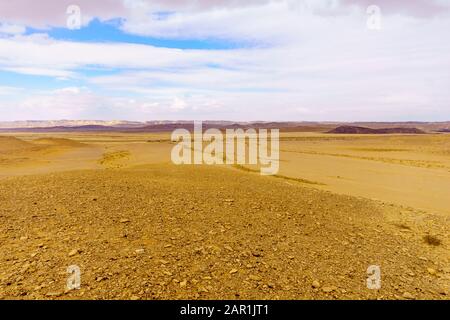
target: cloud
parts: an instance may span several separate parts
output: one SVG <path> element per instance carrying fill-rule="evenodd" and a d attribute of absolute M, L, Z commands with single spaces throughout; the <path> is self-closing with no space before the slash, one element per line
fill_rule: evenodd
<path fill-rule="evenodd" d="M 245 1 L 233 0 L 105 0 L 98 1 L 86 0 L 42 0 L 38 1 L 20 0 L 0 2 L 0 22 L 5 23 L 9 26 L 14 26 L 16 32 L 27 26 L 40 29 L 54 27 L 66 27 L 68 18 L 67 9 L 69 5 L 77 5 L 81 10 L 82 20 L 85 25 L 94 18 L 104 21 L 115 18 L 121 18 L 124 22 L 124 30 L 133 33 L 155 35 L 165 37 L 178 37 L 185 38 L 190 36 L 207 37 L 230 35 L 235 35 L 240 28 L 246 37 L 257 31 L 271 34 L 271 27 L 276 27 L 280 24 L 284 25 L 296 15 L 299 21 L 298 12 L 331 15 L 341 14 L 349 11 L 350 7 L 355 7 L 364 12 L 369 5 L 375 4 L 381 7 L 384 14 L 399 14 L 423 17 L 432 17 L 450 12 L 450 5 L 447 0 L 379 0 L 375 2 L 371 0 L 249 0 Z M 155 13 L 172 13 L 162 20 Z M 287 9 L 283 16 L 278 15 L 283 8 Z M 219 26 L 226 27 L 221 30 Z"/>
<path fill-rule="evenodd" d="M 225 63 L 232 60 L 232 56 L 240 52 L 216 51 L 212 54 L 197 50 L 184 50 L 164 48 L 133 44 L 88 43 L 61 41 L 31 37 L 22 37 L 0 39 L 0 68 L 6 68 L 29 74 L 39 74 L 40 69 L 43 75 L 52 75 L 58 71 L 62 73 L 61 76 L 70 74 L 62 74 L 80 67 L 89 66 L 100 66 L 106 68 L 160 68 L 182 66 L 187 65 L 192 66 L 201 65 L 206 63 L 217 64 Z"/>
<path fill-rule="evenodd" d="M 201 11 L 217 8 L 244 7 L 250 5 L 254 5 L 263 4 L 269 2 L 268 0 L 248 0 L 244 2 L 236 0 L 168 0 L 100 0 L 96 1 L 88 0 L 41 0 L 37 1 L 23 0 L 16 0 L 12 1 L 0 1 L 0 21 L 23 25 L 35 28 L 63 27 L 67 25 L 67 8 L 71 5 L 77 5 L 81 10 L 84 23 L 88 22 L 95 17 L 103 21 L 115 18 L 131 18 L 141 16 L 151 12 L 173 10 L 178 11 L 178 10 Z"/>
<path fill-rule="evenodd" d="M 440 15 L 448 14 L 450 9 L 450 3 L 446 0 L 379 0 L 375 1 L 371 0 L 342 0 L 342 5 L 351 5 L 362 8 L 364 10 L 371 5 L 378 5 L 384 14 L 400 14 L 413 16 L 415 17 L 428 18 Z"/>
<path fill-rule="evenodd" d="M 158 118 L 215 119 L 307 120 L 386 120 L 404 117 L 435 119 L 450 118 L 450 95 L 447 88 L 450 83 L 450 43 L 442 40 L 450 26 L 450 19 L 446 16 L 431 14 L 435 2 L 412 1 L 410 5 L 400 6 L 380 1 L 384 15 L 382 31 L 376 32 L 366 29 L 367 15 L 364 6 L 352 1 L 346 1 L 334 8 L 323 1 L 308 1 L 303 7 L 294 1 L 254 1 L 241 5 L 235 1 L 116 1 L 110 10 L 103 11 L 104 2 L 99 1 L 88 10 L 104 19 L 115 16 L 124 17 L 122 28 L 128 32 L 166 38 L 222 38 L 247 42 L 245 47 L 227 50 L 182 50 L 138 44 L 93 42 L 87 43 L 52 39 L 45 34 L 0 36 L 0 70 L 67 80 L 62 88 L 43 93 L 32 91 L 6 104 L 1 100 L 5 112 L 20 118 L 97 118 L 141 120 Z M 57 19 L 45 19 L 37 13 L 26 17 L 12 10 L 9 23 L 56 24 L 65 22 Z M 417 7 L 431 13 L 424 16 L 416 16 Z M 168 15 L 148 17 L 147 13 L 164 12 Z M 89 74 L 84 71 L 93 67 L 98 73 Z M 43 1 L 44 8 L 50 2 Z"/>
<path fill-rule="evenodd" d="M 22 74 L 27 75 L 36 75 L 54 77 L 62 79 L 66 79 L 75 75 L 73 72 L 43 67 L 44 68 L 36 68 L 29 66 L 31 67 L 6 67 L 2 69 L 4 70 Z"/>
<path fill-rule="evenodd" d="M 16 35 L 25 33 L 27 28 L 21 25 L 17 25 L 9 23 L 1 23 L 0 21 L 0 34 L 12 35 Z"/>
<path fill-rule="evenodd" d="M 186 108 L 187 107 L 187 103 L 183 100 L 177 97 L 176 96 L 171 106 L 171 109 L 176 110 L 182 110 Z"/>
<path fill-rule="evenodd" d="M 8 107 L 8 105 L 2 107 L 10 108 L 10 115 L 14 116 L 14 119 L 43 119 L 51 117 L 55 119 L 65 119 L 76 118 L 82 115 L 89 110 L 99 102 L 98 98 L 90 92 L 84 92 L 80 90 L 70 92 L 66 90 L 63 89 L 50 92 L 36 93 L 32 95 L 26 96 Z"/>
<path fill-rule="evenodd" d="M 172 98 L 174 96 L 136 97 L 132 99 L 124 97 L 100 94 L 81 87 L 68 87 L 50 91 L 38 92 L 19 98 L 14 101 L 3 100 L 0 107 L 4 115 L 1 120 L 24 120 L 31 119 L 42 120 L 73 119 L 103 119 L 110 120 L 125 119 L 142 121 L 156 119 L 211 119 L 220 114 L 221 109 L 217 114 L 218 102 L 205 95 L 183 96 Z M 0 97 L 4 91 L 9 93 L 10 88 L 0 88 Z"/>
<path fill-rule="evenodd" d="M 7 86 L 0 86 L 0 96 L 8 96 L 16 94 L 22 91 L 23 89 L 23 88 Z"/>
<path fill-rule="evenodd" d="M 122 16 L 126 12 L 122 1 L 118 0 L 103 0 L 99 1 L 85 0 L 42 0 L 38 1 L 20 0 L 12 1 L 0 1 L 0 21 L 36 28 L 62 27 L 67 26 L 67 20 L 68 16 L 67 11 L 68 6 L 75 4 L 79 6 L 82 10 L 82 15 L 84 23 L 88 22 L 94 17 L 104 20 Z"/>
<path fill-rule="evenodd" d="M 260 41 L 273 40 L 277 37 L 283 36 L 292 32 L 294 28 L 299 27 L 301 23 L 298 14 L 289 11 L 286 2 L 270 2 L 265 5 L 237 7 L 214 7 L 210 10 L 192 11 L 182 11 L 173 13 L 162 19 L 146 15 L 138 16 L 133 16 L 124 20 L 122 29 L 129 33 L 157 37 L 181 39 L 203 39 L 212 38 L 242 40 L 258 40 Z M 283 17 L 283 19 L 278 19 L 273 17 Z"/>

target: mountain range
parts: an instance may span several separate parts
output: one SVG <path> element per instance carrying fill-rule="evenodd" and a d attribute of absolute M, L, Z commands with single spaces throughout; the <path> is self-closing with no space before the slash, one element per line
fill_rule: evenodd
<path fill-rule="evenodd" d="M 369 133 L 373 130 L 383 130 L 387 133 L 401 133 L 406 130 L 410 133 L 433 132 L 446 132 L 450 131 L 450 121 L 444 122 L 335 122 L 315 122 L 307 121 L 275 122 L 256 121 L 252 122 L 216 121 L 203 121 L 203 129 L 214 128 L 222 129 L 235 128 L 233 129 L 241 128 L 245 129 L 252 128 L 258 129 L 267 128 L 265 129 L 277 128 L 282 131 L 303 132 L 319 132 L 342 133 L 356 133 L 359 131 Z M 178 121 L 147 121 L 143 122 L 135 121 L 124 121 L 120 120 L 114 121 L 92 120 L 31 120 L 27 121 L 0 121 L 0 132 L 81 132 L 85 131 L 90 132 L 165 132 L 172 131 L 178 128 L 193 129 L 193 121 L 180 120 Z"/>

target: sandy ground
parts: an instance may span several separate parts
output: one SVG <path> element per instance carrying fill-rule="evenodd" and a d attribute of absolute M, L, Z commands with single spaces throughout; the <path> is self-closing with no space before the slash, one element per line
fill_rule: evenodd
<path fill-rule="evenodd" d="M 135 299 L 215 298 L 242 299 L 449 299 L 450 272 L 448 191 L 450 187 L 450 135 L 402 136 L 344 136 L 303 133 L 291 133 L 282 135 L 280 177 L 267 177 L 230 166 L 175 166 L 170 163 L 171 145 L 168 134 L 18 134 L 0 137 L 0 297 L 27 299 L 97 299 L 112 298 Z M 365 286 L 368 265 L 380 265 L 382 274 L 382 289 L 372 291 Z M 76 264 L 81 268 L 81 290 L 65 291 L 68 266 Z M 317 183 L 300 183 L 306 180 Z"/>
<path fill-rule="evenodd" d="M 450 187 L 450 135 L 427 135 L 422 136 L 346 137 L 316 141 L 301 137 L 299 141 L 293 141 L 285 142 L 282 147 L 282 159 L 286 160 L 281 169 L 282 174 L 290 176 L 316 180 L 325 184 L 324 189 L 339 193 L 349 194 L 373 199 L 377 199 L 438 214 L 450 216 L 450 207 L 448 199 Z"/>

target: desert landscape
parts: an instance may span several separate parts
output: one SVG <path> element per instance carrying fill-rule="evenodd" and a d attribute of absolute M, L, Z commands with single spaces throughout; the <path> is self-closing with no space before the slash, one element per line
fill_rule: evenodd
<path fill-rule="evenodd" d="M 431 300 L 443 305 L 450 300 L 450 41 L 450 0 L 385 1 L 339 0 L 82 0 L 0 1 L 0 8 L 0 301 L 26 300 L 39 307 L 55 301 L 86 300 L 117 316 L 117 311 L 164 315 L 167 319 L 287 318 L 304 313 L 309 306 L 316 317 L 324 313 L 363 316 L 397 300 L 403 316 L 416 310 L 400 300 Z M 360 311 L 343 300 L 385 300 Z"/>
<path fill-rule="evenodd" d="M 424 134 L 363 134 L 327 133 L 336 126 L 325 124 L 314 129 L 281 129 L 280 146 L 280 172 L 274 176 L 261 176 L 254 165 L 173 165 L 170 159 L 170 151 L 173 146 L 169 132 L 144 132 L 100 130 L 7 130 L 0 135 L 0 298 L 7 299 L 442 299 L 449 300 L 450 260 L 449 241 L 450 135 L 430 131 Z M 366 287 L 367 269 L 371 265 L 380 265 L 382 285 L 378 291 Z M 81 270 L 81 286 L 79 290 L 66 289 L 67 267 L 76 264 Z"/>

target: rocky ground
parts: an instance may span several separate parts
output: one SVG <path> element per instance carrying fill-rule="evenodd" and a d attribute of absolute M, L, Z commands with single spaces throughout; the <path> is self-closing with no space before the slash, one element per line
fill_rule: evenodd
<path fill-rule="evenodd" d="M 10 178 L 0 181 L 0 298 L 17 299 L 449 299 L 449 219 L 382 203 L 317 190 L 303 184 L 228 168 L 189 166 L 156 165 L 129 169 L 88 170 L 36 176 Z M 380 291 L 366 288 L 367 269 L 371 265 L 380 265 L 382 285 Z M 81 271 L 81 289 L 66 290 L 69 265 L 78 265 Z"/>

